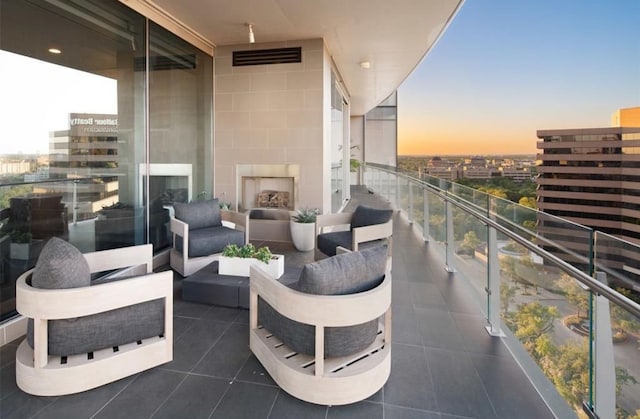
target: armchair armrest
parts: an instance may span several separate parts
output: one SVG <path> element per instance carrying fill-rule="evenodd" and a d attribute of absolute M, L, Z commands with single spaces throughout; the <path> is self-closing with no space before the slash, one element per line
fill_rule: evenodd
<path fill-rule="evenodd" d="M 222 210 L 221 213 L 221 217 L 223 222 L 233 223 L 233 228 L 245 232 L 245 243 L 249 243 L 249 213 L 242 213 L 234 211 Z"/>
<path fill-rule="evenodd" d="M 325 228 L 330 227 L 344 225 L 350 225 L 353 213 L 345 212 L 341 213 L 331 214 L 326 214 L 318 215 L 316 219 L 316 235 L 323 233 Z"/>
<path fill-rule="evenodd" d="M 378 224 L 354 228 L 352 231 L 352 250 L 357 252 L 359 243 L 386 238 L 390 241 L 393 231 L 393 224 L 392 220 L 390 220 L 383 224 Z M 389 242 L 389 250 L 391 244 Z"/>
<path fill-rule="evenodd" d="M 175 250 L 176 243 L 176 236 L 179 236 L 183 238 L 183 254 L 188 256 L 189 246 L 189 228 L 188 224 L 174 217 L 171 217 L 170 222 L 170 228 L 173 235 L 172 241 L 172 245 Z"/>

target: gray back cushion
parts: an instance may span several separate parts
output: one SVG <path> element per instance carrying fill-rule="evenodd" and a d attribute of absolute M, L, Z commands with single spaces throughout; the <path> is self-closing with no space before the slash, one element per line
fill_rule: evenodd
<path fill-rule="evenodd" d="M 360 205 L 356 207 L 356 208 L 352 216 L 351 223 L 351 229 L 366 226 L 379 224 L 383 224 L 390 220 L 393 214 L 393 209 L 378 209 Z"/>
<path fill-rule="evenodd" d="M 185 203 L 174 203 L 175 217 L 189 225 L 189 230 L 218 226 L 222 225 L 219 203 L 217 198 L 215 199 Z"/>
<path fill-rule="evenodd" d="M 31 283 L 33 287 L 45 289 L 59 289 L 81 287 L 89 286 L 91 279 L 89 266 L 86 260 L 80 251 L 71 244 L 57 237 L 52 237 L 46 244 L 41 252 L 32 275 Z"/>
<path fill-rule="evenodd" d="M 297 284 L 291 287 L 305 293 L 320 295 L 337 295 L 350 294 L 367 290 L 380 284 L 384 276 L 387 262 L 387 246 L 375 246 L 377 247 L 356 252 L 345 253 L 305 265 Z"/>

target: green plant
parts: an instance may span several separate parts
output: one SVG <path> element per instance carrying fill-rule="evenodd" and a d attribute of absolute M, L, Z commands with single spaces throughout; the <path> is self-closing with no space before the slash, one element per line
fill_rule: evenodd
<path fill-rule="evenodd" d="M 226 257 L 253 258 L 260 260 L 261 262 L 268 263 L 272 258 L 272 254 L 270 250 L 267 246 L 257 248 L 252 244 L 250 243 L 243 246 L 239 246 L 234 244 L 229 244 L 225 246 L 223 250 L 222 255 Z"/>
<path fill-rule="evenodd" d="M 319 211 L 317 208 L 313 209 L 306 208 L 304 209 L 298 209 L 295 215 L 292 216 L 292 221 L 300 223 L 314 223 L 316 220 L 318 213 L 319 215 Z"/>
<path fill-rule="evenodd" d="M 32 238 L 32 234 L 29 232 L 24 232 L 17 230 L 12 230 L 9 234 L 13 243 L 31 243 Z"/>
<path fill-rule="evenodd" d="M 229 202 L 220 201 L 219 204 L 220 209 L 223 210 L 232 210 L 232 204 Z"/>

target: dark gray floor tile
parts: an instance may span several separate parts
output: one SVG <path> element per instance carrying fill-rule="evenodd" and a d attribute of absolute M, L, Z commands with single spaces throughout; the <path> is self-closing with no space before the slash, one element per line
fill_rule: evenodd
<path fill-rule="evenodd" d="M 0 403 L 0 418 L 5 419 L 21 419 L 30 418 L 34 416 L 56 400 L 56 397 L 39 397 L 30 395 L 21 391 L 16 391 L 8 397 L 2 399 Z"/>
<path fill-rule="evenodd" d="M 195 320 L 189 332 L 178 339 L 174 341 L 174 358 L 172 362 L 163 365 L 162 368 L 166 368 L 189 373 L 221 337 L 225 331 L 230 327 L 230 323 L 223 323 L 206 319 Z"/>
<path fill-rule="evenodd" d="M 486 355 L 472 354 L 472 359 L 496 412 L 501 419 L 517 417 L 521 419 L 537 419 L 552 418 L 553 416 L 539 397 L 532 397 L 536 392 L 529 380 L 525 377 L 520 368 L 513 359 Z"/>
<path fill-rule="evenodd" d="M 200 418 L 205 419 L 209 417 L 231 384 L 227 380 L 195 375 L 188 375 L 186 378 L 153 415 L 153 419 L 170 419 L 181 418 L 198 419 Z"/>
<path fill-rule="evenodd" d="M 397 305 L 393 306 L 392 319 L 392 342 L 397 343 L 402 343 L 412 345 L 423 345 L 423 339 L 419 328 L 415 311 L 412 307 L 406 308 Z"/>
<path fill-rule="evenodd" d="M 325 419 L 328 407 L 310 403 L 308 403 L 293 397 L 282 390 L 279 390 L 276 400 L 268 417 L 270 419 L 298 419 L 302 418 L 307 419 Z"/>
<path fill-rule="evenodd" d="M 231 385 L 229 389 L 222 399 L 211 417 L 213 419 L 252 419 L 267 418 L 272 407 L 279 390 L 273 387 L 257 384 L 234 381 Z"/>
<path fill-rule="evenodd" d="M 248 325 L 236 323 L 232 323 L 222 337 L 196 366 L 193 371 L 195 373 L 213 376 L 223 378 L 233 379 L 240 370 L 247 360 L 251 353 L 249 349 L 249 338 Z"/>
<path fill-rule="evenodd" d="M 441 294 L 437 285 L 432 283 L 421 283 L 413 282 L 409 284 L 409 291 L 412 297 L 413 306 L 417 308 L 430 308 L 434 309 L 437 308 L 446 309 L 447 305 Z"/>
<path fill-rule="evenodd" d="M 124 419 L 137 418 L 148 418 L 154 413 L 160 404 L 164 402 L 179 384 L 186 376 L 186 374 L 156 368 L 144 372 L 138 375 L 132 383 L 128 385 L 126 391 L 122 392 L 101 410 L 94 419 L 113 418 L 120 418 Z"/>
<path fill-rule="evenodd" d="M 189 317 L 174 316 L 173 321 L 174 341 L 176 341 L 182 337 L 192 327 L 194 323 L 197 319 Z"/>
<path fill-rule="evenodd" d="M 425 410 L 436 410 L 437 407 L 431 374 L 428 366 L 423 347 L 398 344 L 393 343 L 391 353 L 392 357 L 391 374 L 389 379 L 384 387 L 384 402 L 395 405 L 415 408 Z"/>
<path fill-rule="evenodd" d="M 462 347 L 462 340 L 455 323 L 449 312 L 443 309 L 419 308 L 415 309 L 418 327 L 423 339 L 424 345 L 428 347 L 459 349 Z"/>
<path fill-rule="evenodd" d="M 329 408 L 327 415 L 327 419 L 380 419 L 384 418 L 383 405 L 378 403 L 372 403 L 367 401 L 341 406 L 333 406 Z"/>
<path fill-rule="evenodd" d="M 384 408 L 385 419 L 441 419 L 440 415 L 439 413 L 396 406 L 386 404 Z"/>
<path fill-rule="evenodd" d="M 173 310 L 175 316 L 187 317 L 196 318 L 201 318 L 211 309 L 211 305 L 185 301 L 180 298 L 180 299 L 174 301 Z"/>
<path fill-rule="evenodd" d="M 251 354 L 236 377 L 237 380 L 245 381 L 268 385 L 277 386 L 274 381 L 262 365 L 255 356 Z"/>
<path fill-rule="evenodd" d="M 238 317 L 241 312 L 246 310 L 238 308 L 234 308 L 219 306 L 211 305 L 209 310 L 203 314 L 202 319 L 212 319 L 221 322 L 233 322 Z"/>
<path fill-rule="evenodd" d="M 132 376 L 91 390 L 76 394 L 59 397 L 34 417 L 37 419 L 58 419 L 62 418 L 69 419 L 76 419 L 90 418 L 94 413 L 98 411 L 135 379 L 135 376 Z"/>
<path fill-rule="evenodd" d="M 4 367 L 11 363 L 14 363 L 16 358 L 15 357 L 17 349 L 17 345 L 12 344 L 8 344 L 0 347 L 0 368 Z"/>
<path fill-rule="evenodd" d="M 485 389 L 484 385 L 477 372 L 473 361 L 467 352 L 428 348 L 426 350 L 428 363 L 432 374 L 434 384 L 434 391 L 436 395 L 438 411 L 449 414 L 490 419 L 497 417 Z"/>
<path fill-rule="evenodd" d="M 16 383 L 15 372 L 15 362 L 5 366 L 0 369 L 0 401 L 11 395 L 19 390 Z"/>
<path fill-rule="evenodd" d="M 464 342 L 463 347 L 466 351 L 476 352 L 491 355 L 502 356 L 512 358 L 511 354 L 500 338 L 489 335 L 485 327 L 487 324 L 486 320 L 483 316 L 458 313 L 451 313 L 462 340 Z"/>

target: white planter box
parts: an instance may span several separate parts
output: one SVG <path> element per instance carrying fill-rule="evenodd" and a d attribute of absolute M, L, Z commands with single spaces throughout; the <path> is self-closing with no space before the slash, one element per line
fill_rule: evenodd
<path fill-rule="evenodd" d="M 284 273 L 284 255 L 280 255 L 274 254 L 268 265 L 256 259 L 252 258 L 241 258 L 220 256 L 218 273 L 221 275 L 228 275 L 248 277 L 250 276 L 250 266 L 254 264 L 260 264 L 261 267 L 273 277 L 278 278 Z"/>

